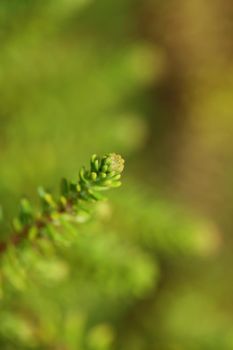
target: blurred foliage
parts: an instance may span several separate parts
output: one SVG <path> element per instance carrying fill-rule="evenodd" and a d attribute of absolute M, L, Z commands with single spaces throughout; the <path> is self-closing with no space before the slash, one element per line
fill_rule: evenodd
<path fill-rule="evenodd" d="M 111 201 L 98 204 L 93 220 L 77 228 L 75 242 L 67 249 L 44 244 L 40 248 L 45 254 L 43 258 L 26 246 L 20 266 L 17 257 L 20 251 L 12 252 L 5 258 L 12 261 L 7 270 L 13 283 L 0 289 L 0 348 L 6 350 L 22 349 L 91 350 L 231 350 L 233 346 L 233 321 L 231 269 L 232 261 L 232 132 L 232 89 L 233 83 L 230 1 L 172 0 L 166 2 L 150 0 L 46 0 L 2 0 L 0 4 L 0 163 L 0 235 L 5 239 L 11 232 L 11 218 L 16 215 L 18 199 L 24 194 L 36 202 L 35 188 L 41 185 L 56 193 L 55 185 L 62 176 L 78 179 L 78 169 L 93 152 L 104 154 L 112 151 L 122 153 L 127 164 L 123 187 L 111 195 Z M 28 270 L 31 278 L 23 284 L 24 269 Z"/>

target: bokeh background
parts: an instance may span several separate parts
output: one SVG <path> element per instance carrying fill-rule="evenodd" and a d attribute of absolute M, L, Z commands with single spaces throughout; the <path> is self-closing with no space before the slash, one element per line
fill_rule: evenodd
<path fill-rule="evenodd" d="M 30 285 L 25 288 L 15 274 L 14 287 L 0 297 L 0 348 L 4 350 L 22 349 L 91 350 L 233 350 L 233 282 L 232 278 L 233 248 L 232 230 L 233 226 L 233 60 L 233 9 L 231 0 L 110 0 L 0 0 L 0 203 L 3 218 L 0 227 L 2 239 L 10 233 L 11 218 L 16 214 L 19 198 L 25 194 L 37 203 L 36 188 L 42 184 L 56 193 L 61 176 L 75 177 L 80 166 L 87 163 L 91 153 L 103 154 L 115 151 L 122 154 L 126 160 L 126 169 L 122 188 L 111 193 L 109 203 L 103 203 L 97 209 L 96 219 L 77 229 L 78 239 L 75 246 L 64 252 L 57 253 L 52 262 L 40 262 L 38 271 L 34 271 Z"/>

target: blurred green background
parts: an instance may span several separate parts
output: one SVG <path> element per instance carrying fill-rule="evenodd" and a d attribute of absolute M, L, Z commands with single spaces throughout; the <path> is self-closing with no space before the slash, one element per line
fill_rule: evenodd
<path fill-rule="evenodd" d="M 33 271 L 30 285 L 24 288 L 16 278 L 13 282 L 17 288 L 12 288 L 0 298 L 0 348 L 4 350 L 22 349 L 91 350 L 233 350 L 233 284 L 232 279 L 233 179 L 233 87 L 232 4 L 230 0 L 143 0 L 0 0 L 0 202 L 4 218 L 0 226 L 2 240 L 10 231 L 10 220 L 17 212 L 18 201 L 23 194 L 36 201 L 36 188 L 42 184 L 56 193 L 61 176 L 75 177 L 81 164 L 86 164 L 91 154 L 115 152 L 122 154 L 126 160 L 126 169 L 122 188 L 110 194 L 110 201 L 98 206 L 95 220 L 77 229 L 77 244 L 66 251 L 56 252 L 52 261 L 41 262 L 37 271 Z"/>

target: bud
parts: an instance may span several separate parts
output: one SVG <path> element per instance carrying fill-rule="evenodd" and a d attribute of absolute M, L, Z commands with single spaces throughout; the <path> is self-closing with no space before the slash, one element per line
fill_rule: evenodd
<path fill-rule="evenodd" d="M 124 168 L 124 164 L 125 162 L 123 158 L 119 155 L 114 153 L 112 153 L 107 156 L 107 162 L 109 165 L 109 171 L 111 172 L 122 173 Z"/>

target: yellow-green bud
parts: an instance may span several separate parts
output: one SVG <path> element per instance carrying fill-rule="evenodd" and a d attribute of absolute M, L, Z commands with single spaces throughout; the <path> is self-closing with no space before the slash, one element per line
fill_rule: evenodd
<path fill-rule="evenodd" d="M 108 155 L 107 159 L 109 166 L 109 170 L 110 172 L 115 171 L 117 173 L 122 173 L 123 169 L 124 169 L 124 165 L 125 161 L 124 160 L 120 155 L 113 153 L 112 153 Z"/>

